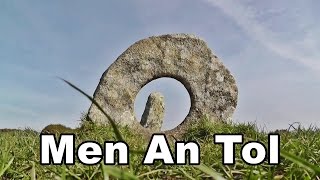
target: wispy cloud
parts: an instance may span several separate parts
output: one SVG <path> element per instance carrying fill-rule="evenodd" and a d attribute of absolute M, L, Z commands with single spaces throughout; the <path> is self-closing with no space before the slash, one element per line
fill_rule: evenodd
<path fill-rule="evenodd" d="M 286 59 L 293 60 L 315 71 L 320 71 L 320 54 L 319 43 L 316 36 L 319 36 L 320 34 L 316 29 L 304 29 L 304 32 L 300 33 L 300 38 L 292 37 L 294 39 L 286 40 L 288 41 L 279 40 L 279 34 L 271 30 L 271 28 L 265 25 L 261 20 L 257 20 L 258 13 L 264 10 L 267 11 L 272 11 L 272 9 L 267 10 L 265 9 L 257 9 L 254 7 L 242 4 L 240 1 L 224 0 L 204 0 L 209 4 L 220 9 L 222 12 L 228 16 L 251 37 L 273 52 L 277 54 Z M 300 21 L 298 21 L 296 25 L 298 29 L 298 26 Z"/>

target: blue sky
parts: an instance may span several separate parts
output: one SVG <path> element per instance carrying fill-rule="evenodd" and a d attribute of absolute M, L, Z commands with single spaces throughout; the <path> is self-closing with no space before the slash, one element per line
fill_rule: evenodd
<path fill-rule="evenodd" d="M 19 1 L 5 0 L 0 3 L 0 128 L 31 127 L 38 130 L 51 123 L 61 123 L 72 127 L 76 126 L 81 114 L 89 108 L 90 102 L 55 77 L 60 76 L 72 82 L 92 95 L 102 74 L 115 59 L 127 48 L 136 41 L 150 36 L 171 33 L 191 33 L 201 37 L 234 75 L 239 89 L 238 107 L 234 116 L 236 122 L 257 122 L 259 126 L 270 129 L 287 128 L 292 122 L 301 122 L 303 126 L 315 125 L 320 126 L 319 120 L 320 112 L 320 26 L 318 22 L 320 1 L 277 0 L 263 1 L 246 0 L 242 1 L 218 0 L 174 0 L 152 1 L 143 0 L 133 1 L 74 1 Z M 188 98 L 182 86 L 172 80 L 160 80 L 143 89 L 137 99 L 137 115 L 142 113 L 144 104 L 149 93 L 156 90 L 160 91 L 165 95 L 167 112 L 165 122 L 165 129 L 172 128 L 180 122 L 188 111 Z"/>

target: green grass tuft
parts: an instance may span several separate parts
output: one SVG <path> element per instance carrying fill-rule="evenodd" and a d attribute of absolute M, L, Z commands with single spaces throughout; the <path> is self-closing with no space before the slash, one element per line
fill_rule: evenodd
<path fill-rule="evenodd" d="M 43 134 L 54 134 L 69 133 L 73 133 L 74 131 L 74 130 L 63 125 L 59 124 L 51 124 L 47 126 L 40 132 Z"/>

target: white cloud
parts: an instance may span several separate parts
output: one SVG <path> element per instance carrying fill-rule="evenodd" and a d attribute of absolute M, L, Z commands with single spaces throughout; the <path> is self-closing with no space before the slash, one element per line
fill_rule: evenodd
<path fill-rule="evenodd" d="M 263 11 L 252 6 L 247 6 L 240 3 L 240 1 L 222 0 L 206 0 L 206 2 L 215 7 L 219 8 L 222 12 L 228 16 L 251 37 L 273 52 L 277 54 L 286 59 L 293 60 L 315 71 L 320 71 L 320 61 L 319 44 L 317 36 L 319 37 L 320 33 L 314 29 L 303 29 L 307 32 L 301 32 L 302 38 L 298 38 L 292 37 L 291 41 L 283 41 L 279 40 L 279 34 L 273 31 L 260 21 L 256 20 L 259 12 Z M 301 19 L 300 21 L 297 21 L 297 29 L 300 22 L 302 23 Z M 269 10 L 263 9 L 266 11 L 271 11 Z"/>

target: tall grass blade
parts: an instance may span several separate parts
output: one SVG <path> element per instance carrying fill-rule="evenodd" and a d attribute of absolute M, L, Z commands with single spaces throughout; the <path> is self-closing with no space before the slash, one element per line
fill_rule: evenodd
<path fill-rule="evenodd" d="M 182 168 L 178 168 L 179 172 L 180 170 L 182 174 L 187 178 L 191 180 L 197 180 L 194 178 Z"/>
<path fill-rule="evenodd" d="M 113 129 L 118 140 L 123 141 L 122 135 L 121 134 L 117 127 L 116 123 L 115 122 L 101 107 L 93 98 L 77 87 L 68 81 L 62 78 L 57 77 L 60 79 L 79 92 L 89 99 L 107 118 Z"/>
<path fill-rule="evenodd" d="M 66 166 L 63 166 L 61 175 L 60 179 L 62 180 L 66 180 L 67 179 L 66 174 Z"/>
<path fill-rule="evenodd" d="M 216 180 L 227 180 L 224 178 L 219 174 L 215 171 L 208 167 L 202 164 L 195 166 L 194 167 L 207 174 L 208 175 L 209 175 Z"/>
<path fill-rule="evenodd" d="M 153 170 L 149 170 L 148 172 L 138 175 L 140 176 L 137 177 L 141 179 L 142 177 L 150 175 L 156 173 L 161 172 L 165 172 L 168 170 L 166 169 L 157 169 Z"/>
<path fill-rule="evenodd" d="M 318 166 L 316 166 L 310 163 L 304 159 L 300 158 L 285 151 L 280 151 L 280 155 L 285 158 L 301 166 L 310 171 L 315 173 L 316 174 L 320 175 L 320 167 Z"/>
<path fill-rule="evenodd" d="M 102 174 L 104 180 L 109 180 L 109 176 L 104 167 L 105 165 L 102 163 L 100 163 L 100 166 Z"/>
<path fill-rule="evenodd" d="M 35 164 L 32 160 L 32 167 L 30 171 L 31 180 L 36 180 L 36 173 L 35 168 Z"/>
<path fill-rule="evenodd" d="M 130 153 L 133 154 L 137 154 L 144 155 L 145 153 L 145 151 L 137 150 L 130 150 Z"/>
<path fill-rule="evenodd" d="M 129 172 L 123 170 L 114 166 L 102 166 L 104 172 L 114 177 L 119 179 L 134 180 L 138 180 L 138 177 Z"/>
<path fill-rule="evenodd" d="M 0 172 L 0 177 L 4 176 L 3 175 L 13 162 L 14 158 L 15 157 L 12 157 L 7 164 Z"/>

